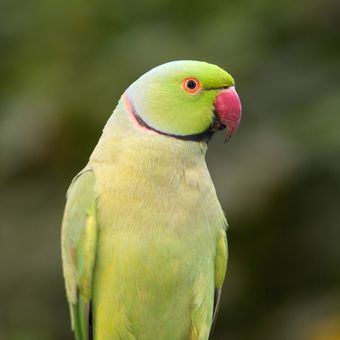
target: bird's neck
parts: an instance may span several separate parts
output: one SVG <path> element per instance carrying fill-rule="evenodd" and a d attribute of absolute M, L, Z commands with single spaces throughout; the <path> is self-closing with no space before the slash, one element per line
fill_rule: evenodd
<path fill-rule="evenodd" d="M 120 103 L 105 127 L 101 138 L 90 159 L 90 164 L 96 175 L 96 193 L 101 207 L 99 218 L 102 224 L 114 228 L 125 225 L 125 221 L 117 222 L 117 217 L 113 212 L 117 201 L 124 207 L 122 216 L 129 216 L 134 219 L 129 225 L 129 228 L 139 228 L 145 232 L 146 228 L 153 231 L 157 228 L 162 231 L 165 226 L 171 226 L 171 230 L 177 233 L 192 233 L 192 229 L 187 227 L 192 224 L 186 218 L 188 210 L 197 222 L 193 224 L 198 231 L 205 229 L 209 223 L 215 219 L 214 212 L 221 210 L 216 195 L 205 161 L 206 144 L 201 142 L 185 141 L 144 131 L 135 126 Z M 159 221 L 152 224 L 152 228 L 147 228 L 150 224 L 150 216 L 153 221 Z M 211 221 L 202 224 L 201 221 Z"/>
<path fill-rule="evenodd" d="M 139 167 L 144 167 L 150 170 L 156 166 L 172 167 L 179 166 L 182 168 L 192 167 L 201 163 L 206 163 L 204 159 L 207 147 L 205 142 L 186 141 L 180 140 L 175 138 L 159 134 L 153 131 L 149 131 L 143 127 L 139 126 L 129 114 L 122 100 L 120 100 L 115 110 L 104 128 L 103 133 L 89 161 L 108 164 L 122 162 L 132 165 L 137 162 Z"/>

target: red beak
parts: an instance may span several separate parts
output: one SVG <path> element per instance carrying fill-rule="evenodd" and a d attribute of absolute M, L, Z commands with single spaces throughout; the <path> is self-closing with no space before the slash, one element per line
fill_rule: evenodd
<path fill-rule="evenodd" d="M 227 131 L 225 141 L 228 141 L 231 137 L 236 131 L 240 122 L 241 116 L 241 103 L 238 95 L 236 91 L 234 86 L 227 89 L 220 91 L 216 97 L 214 107 L 215 105 L 215 111 L 218 119 L 222 124 L 226 126 Z"/>

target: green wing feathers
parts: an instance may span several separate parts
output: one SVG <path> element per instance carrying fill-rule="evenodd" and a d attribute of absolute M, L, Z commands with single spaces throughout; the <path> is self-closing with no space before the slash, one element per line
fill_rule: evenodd
<path fill-rule="evenodd" d="M 217 241 L 216 255 L 215 258 L 215 285 L 216 289 L 221 289 L 223 284 L 226 272 L 227 266 L 228 252 L 227 243 L 227 239 L 225 230 L 223 229 L 220 233 L 219 237 Z"/>
<path fill-rule="evenodd" d="M 214 306 L 212 323 L 210 333 L 209 339 L 211 339 L 215 324 L 219 308 L 221 297 L 221 292 L 223 283 L 225 278 L 227 267 L 228 253 L 228 249 L 226 233 L 223 228 L 220 233 L 217 243 L 215 261 L 215 283 Z"/>
<path fill-rule="evenodd" d="M 63 269 L 66 287 L 67 298 L 69 303 L 72 323 L 72 329 L 74 330 L 77 340 L 86 340 L 90 339 L 91 335 L 89 330 L 91 326 L 90 322 L 92 283 L 93 270 L 96 256 L 97 236 L 96 204 L 95 191 L 95 174 L 90 170 L 85 170 L 78 175 L 73 181 L 67 193 L 67 200 L 62 227 L 62 249 Z"/>

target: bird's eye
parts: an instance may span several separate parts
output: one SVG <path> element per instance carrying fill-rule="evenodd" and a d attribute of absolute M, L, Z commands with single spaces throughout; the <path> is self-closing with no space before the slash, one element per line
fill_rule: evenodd
<path fill-rule="evenodd" d="M 197 85 L 196 81 L 192 79 L 188 80 L 186 83 L 186 87 L 191 90 L 195 89 Z"/>
<path fill-rule="evenodd" d="M 186 92 L 191 93 L 195 93 L 199 91 L 200 89 L 200 83 L 198 79 L 194 78 L 185 78 L 182 83 L 182 87 Z"/>

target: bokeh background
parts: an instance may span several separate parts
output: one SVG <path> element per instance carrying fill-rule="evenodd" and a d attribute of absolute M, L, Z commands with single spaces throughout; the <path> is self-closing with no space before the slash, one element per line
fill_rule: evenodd
<path fill-rule="evenodd" d="M 147 70 L 159 64 L 176 59 L 193 59 L 209 61 L 225 68 L 235 77 L 244 108 L 242 124 L 236 136 L 224 146 L 221 134 L 210 143 L 207 161 L 221 201 L 229 220 L 230 260 L 221 309 L 213 339 L 242 340 L 340 340 L 340 18 L 340 2 L 336 0 L 302 0 L 176 1 L 168 0 L 130 1 L 2 0 L 0 7 L 0 237 L 0 338 L 12 340 L 59 340 L 72 338 L 70 330 L 62 277 L 59 238 L 65 193 L 72 178 L 84 165 L 120 95 L 128 85 Z"/>

